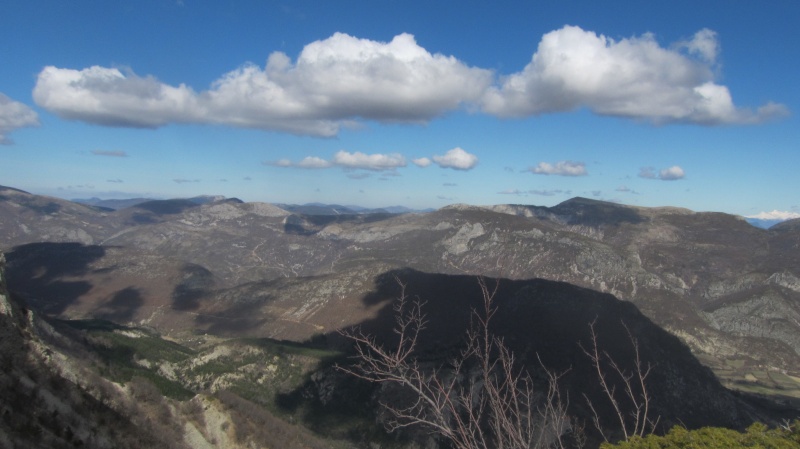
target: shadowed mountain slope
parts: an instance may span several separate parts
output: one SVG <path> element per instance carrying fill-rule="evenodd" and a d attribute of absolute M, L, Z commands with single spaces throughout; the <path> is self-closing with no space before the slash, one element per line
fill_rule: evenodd
<path fill-rule="evenodd" d="M 635 306 L 606 294 L 563 283 L 544 280 L 487 280 L 490 290 L 497 286 L 493 304 L 498 308 L 490 330 L 502 338 L 515 355 L 516 362 L 540 381 L 546 379 L 541 367 L 563 374 L 559 384 L 571 416 L 591 428 L 592 413 L 588 401 L 599 411 L 602 425 L 607 429 L 618 427 L 616 416 L 600 386 L 595 370 L 583 349 L 591 347 L 590 324 L 596 329 L 600 350 L 618 363 L 628 373 L 634 373 L 634 340 L 644 365 L 653 368 L 646 382 L 652 418 L 658 417 L 662 431 L 676 424 L 692 428 L 709 425 L 742 428 L 757 420 L 772 422 L 782 416 L 779 411 L 765 409 L 725 389 L 710 370 L 699 362 L 679 339 L 660 328 L 639 312 Z M 483 295 L 475 276 L 433 274 L 405 269 L 384 273 L 376 279 L 374 289 L 366 294 L 362 301 L 366 307 L 380 306 L 374 317 L 356 324 L 358 328 L 390 348 L 396 344 L 394 302 L 401 294 L 401 282 L 408 299 L 422 299 L 427 324 L 418 341 L 416 355 L 427 369 L 448 368 L 451 358 L 458 356 L 475 310 L 483 308 Z M 382 386 L 372 387 L 372 393 L 353 394 L 352 380 L 330 368 L 315 375 L 305 387 L 285 399 L 286 407 L 296 407 L 302 396 L 322 395 L 322 402 L 331 404 L 329 413 L 342 413 L 342 409 L 364 407 L 365 396 L 381 419 L 379 402 L 392 401 L 393 391 Z M 350 342 L 335 332 L 327 335 L 329 343 L 347 352 Z M 613 375 L 611 365 L 603 365 L 611 387 L 623 395 L 624 385 Z M 632 405 L 620 396 L 626 416 L 633 411 Z M 592 438 L 598 438 L 593 429 L 586 428 Z"/>

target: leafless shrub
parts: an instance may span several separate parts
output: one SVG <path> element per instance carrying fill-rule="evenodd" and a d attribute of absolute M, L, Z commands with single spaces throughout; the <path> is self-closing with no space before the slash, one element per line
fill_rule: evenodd
<path fill-rule="evenodd" d="M 633 367 L 632 371 L 624 369 L 610 356 L 608 352 L 599 350 L 597 334 L 595 328 L 596 320 L 589 324 L 590 334 L 590 346 L 587 350 L 582 344 L 581 348 L 590 360 L 597 375 L 598 384 L 613 408 L 623 436 L 626 441 L 635 436 L 641 437 L 654 431 L 659 421 L 659 417 L 653 418 L 650 407 L 651 398 L 647 390 L 646 381 L 651 372 L 653 366 L 649 363 L 645 364 L 641 360 L 638 342 L 624 322 L 622 324 L 626 331 L 634 352 Z M 591 400 L 584 394 L 585 399 L 593 414 L 593 424 L 603 437 L 605 441 L 609 441 L 608 431 L 600 424 L 600 415 Z M 620 381 L 623 388 L 621 394 L 609 376 L 614 376 Z"/>
<path fill-rule="evenodd" d="M 396 277 L 401 291 L 394 305 L 395 319 L 394 332 L 398 339 L 395 347 L 389 348 L 379 343 L 376 338 L 357 329 L 341 332 L 356 344 L 355 366 L 338 366 L 340 370 L 370 382 L 398 386 L 410 392 L 413 400 L 403 406 L 383 401 L 382 406 L 389 412 L 390 418 L 386 423 L 387 431 L 392 431 L 411 426 L 419 426 L 449 441 L 453 447 L 461 449 L 525 449 L 554 447 L 565 448 L 564 436 L 573 429 L 567 414 L 567 404 L 559 392 L 558 382 L 563 373 L 555 373 L 542 366 L 548 385 L 542 392 L 537 389 L 529 372 L 520 368 L 515 356 L 498 336 L 490 331 L 490 323 L 496 312 L 494 301 L 498 284 L 491 290 L 483 278 L 478 278 L 483 297 L 483 310 L 473 312 L 473 325 L 466 335 L 466 347 L 445 366 L 431 367 L 422 364 L 414 355 L 427 321 L 423 310 L 424 302 L 418 298 L 410 299 L 406 294 L 406 285 Z"/>

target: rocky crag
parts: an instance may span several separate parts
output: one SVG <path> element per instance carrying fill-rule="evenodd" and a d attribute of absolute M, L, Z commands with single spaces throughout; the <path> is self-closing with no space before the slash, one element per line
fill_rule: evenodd
<path fill-rule="evenodd" d="M 329 446 L 303 429 L 280 420 L 264 409 L 231 393 L 198 387 L 202 374 L 184 376 L 188 387 L 194 382 L 198 395 L 187 389 L 183 395 L 176 396 L 154 385 L 153 379 L 171 382 L 168 377 L 129 377 L 122 382 L 108 358 L 110 351 L 121 349 L 131 363 L 130 347 L 118 347 L 107 337 L 98 340 L 98 334 L 86 331 L 88 324 L 67 325 L 46 320 L 11 296 L 6 288 L 4 254 L 0 253 L 0 387 L 0 448 L 138 448 L 201 449 L 266 447 L 323 449 Z M 149 346 L 166 343 L 139 330 L 128 330 L 111 326 L 108 334 L 133 341 L 150 337 Z M 204 364 L 204 356 L 200 355 L 197 362 L 187 363 Z"/>

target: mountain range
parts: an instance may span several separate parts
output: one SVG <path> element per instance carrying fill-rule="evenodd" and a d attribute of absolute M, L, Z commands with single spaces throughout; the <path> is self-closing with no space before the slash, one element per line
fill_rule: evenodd
<path fill-rule="evenodd" d="M 526 361 L 540 360 L 558 370 L 570 370 L 564 381 L 570 390 L 586 383 L 587 367 L 576 342 L 587 340 L 587 324 L 596 319 L 608 333 L 608 350 L 622 360 L 627 357 L 620 322 L 633 329 L 658 374 L 653 390 L 660 399 L 657 406 L 665 423 L 738 426 L 798 410 L 800 381 L 800 220 L 791 220 L 767 229 L 757 228 L 738 216 L 673 208 L 646 208 L 575 198 L 553 207 L 522 205 L 473 206 L 456 204 L 435 211 L 398 213 L 326 205 L 284 206 L 220 198 L 146 201 L 118 209 L 39 196 L 11 188 L 0 188 L 0 247 L 7 260 L 6 274 L 10 295 L 49 320 L 69 322 L 100 320 L 128 329 L 141 329 L 194 349 L 214 342 L 264 338 L 277 342 L 323 342 L 325 350 L 347 352 L 337 331 L 357 325 L 390 342 L 391 300 L 397 293 L 393 279 L 402 279 L 413 294 L 428 300 L 429 332 L 423 349 L 435 359 L 457 347 L 477 299 L 476 275 L 500 282 L 497 330 Z M 337 372 L 323 369 L 283 397 L 285 407 L 310 407 L 302 398 L 328 384 L 342 408 L 348 401 Z M 575 414 L 587 413 L 575 402 Z"/>

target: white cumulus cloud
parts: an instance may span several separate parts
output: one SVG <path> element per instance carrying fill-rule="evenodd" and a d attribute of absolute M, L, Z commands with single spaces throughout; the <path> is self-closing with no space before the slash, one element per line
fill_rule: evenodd
<path fill-rule="evenodd" d="M 406 166 L 406 160 L 402 155 L 396 154 L 367 154 L 359 152 L 350 153 L 345 151 L 340 151 L 335 154 L 332 162 L 335 165 L 348 168 L 374 170 L 376 171 L 391 170 Z"/>
<path fill-rule="evenodd" d="M 586 176 L 588 173 L 583 162 L 567 161 L 560 161 L 555 164 L 551 164 L 546 162 L 541 162 L 535 167 L 529 168 L 529 171 L 535 174 L 569 176 Z"/>
<path fill-rule="evenodd" d="M 81 70 L 63 69 L 47 65 L 39 74 L 32 96 L 38 105 L 64 118 L 111 126 L 147 127 L 152 128 L 175 122 L 189 122 L 198 121 L 203 112 L 198 95 L 190 88 L 182 84 L 176 87 L 163 84 L 153 77 L 140 77 L 132 73 L 124 73 L 120 69 L 95 66 Z"/>
<path fill-rule="evenodd" d="M 169 86 L 150 76 L 141 77 L 129 71 L 96 66 L 80 70 L 49 66 L 40 71 L 33 95 L 37 104 L 64 118 L 111 126 L 158 127 L 171 123 L 217 124 L 322 136 L 335 136 L 341 127 L 350 125 L 356 118 L 389 122 L 425 122 L 467 102 L 475 102 L 492 82 L 492 71 L 467 66 L 454 57 L 430 53 L 418 45 L 411 34 L 400 34 L 389 42 L 379 42 L 337 33 L 327 39 L 307 44 L 294 64 L 286 54 L 277 51 L 270 55 L 264 68 L 249 63 L 220 77 L 208 90 L 197 92 L 185 85 Z"/>
<path fill-rule="evenodd" d="M 685 171 L 679 166 L 675 165 L 667 168 L 661 169 L 657 173 L 653 167 L 642 167 L 640 170 L 639 177 L 649 179 L 656 179 L 668 181 L 677 180 L 685 178 Z"/>
<path fill-rule="evenodd" d="M 422 158 L 417 158 L 412 160 L 412 163 L 417 166 L 422 168 L 427 167 L 432 164 L 432 162 L 429 158 L 425 157 L 420 157 Z"/>
<path fill-rule="evenodd" d="M 40 124 L 37 113 L 25 104 L 13 100 L 4 94 L 0 92 L 0 144 L 12 144 L 13 142 L 8 136 L 8 134 L 20 128 L 35 126 L 39 126 Z"/>
<path fill-rule="evenodd" d="M 328 161 L 321 158 L 312 156 L 309 156 L 304 158 L 294 166 L 301 168 L 317 169 L 320 168 L 327 168 L 332 166 L 332 163 Z"/>
<path fill-rule="evenodd" d="M 690 40 L 671 49 L 660 47 L 652 34 L 617 40 L 572 25 L 544 34 L 531 61 L 521 72 L 505 77 L 500 85 L 489 89 L 483 100 L 482 108 L 485 112 L 503 117 L 517 117 L 570 110 L 585 107 L 598 114 L 646 120 L 656 123 L 685 122 L 704 124 L 744 124 L 755 123 L 788 113 L 785 106 L 769 103 L 755 111 L 736 107 L 727 87 L 715 83 L 714 66 L 718 50 L 716 34 L 709 30 L 701 30 Z"/>
<path fill-rule="evenodd" d="M 573 110 L 584 107 L 598 114 L 662 123 L 678 122 L 704 124 L 752 124 L 789 113 L 784 105 L 770 102 L 753 109 L 735 106 L 729 88 L 716 82 L 720 47 L 715 31 L 701 29 L 691 38 L 663 48 L 651 33 L 617 40 L 574 26 L 567 26 L 544 34 L 528 65 L 520 72 L 499 77 L 490 69 L 469 66 L 455 57 L 430 52 L 418 44 L 413 35 L 402 33 L 385 43 L 338 33 L 305 46 L 295 60 L 283 52 L 272 52 L 263 65 L 247 63 L 223 75 L 202 91 L 183 84 L 167 85 L 151 75 L 139 76 L 131 70 L 98 66 L 78 70 L 48 66 L 39 73 L 33 93 L 36 104 L 63 118 L 102 125 L 154 128 L 176 123 L 211 124 L 329 137 L 364 120 L 388 123 L 424 123 L 453 110 L 463 108 L 502 117 L 520 117 Z M 19 126 L 11 124 L 0 128 L 2 135 Z M 35 113 L 27 117 L 25 123 L 36 122 Z"/>
<path fill-rule="evenodd" d="M 473 154 L 468 153 L 459 146 L 448 151 L 442 156 L 437 155 L 432 158 L 433 162 L 443 168 L 449 168 L 457 170 L 469 170 L 475 167 L 478 162 L 478 158 Z"/>
<path fill-rule="evenodd" d="M 288 159 L 281 159 L 276 161 L 264 162 L 264 165 L 287 168 L 322 169 L 322 168 L 341 167 L 347 169 L 359 169 L 377 171 L 391 171 L 403 167 L 407 165 L 405 158 L 401 155 L 397 154 L 367 154 L 360 152 L 349 152 L 341 150 L 337 152 L 331 160 L 327 160 L 316 156 L 308 156 L 297 162 L 293 162 Z"/>
<path fill-rule="evenodd" d="M 659 173 L 659 178 L 663 180 L 674 180 L 683 179 L 685 176 L 685 172 L 681 167 L 677 166 L 673 166 L 668 168 L 660 170 Z"/>
<path fill-rule="evenodd" d="M 313 156 L 307 156 L 298 162 L 294 162 L 288 159 L 281 159 L 273 161 L 263 161 L 263 165 L 285 168 L 297 168 L 314 169 L 329 168 L 334 165 L 330 162 L 321 158 Z"/>

